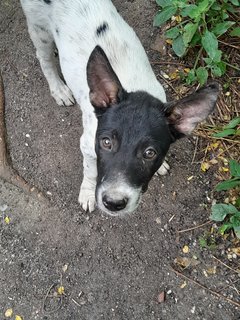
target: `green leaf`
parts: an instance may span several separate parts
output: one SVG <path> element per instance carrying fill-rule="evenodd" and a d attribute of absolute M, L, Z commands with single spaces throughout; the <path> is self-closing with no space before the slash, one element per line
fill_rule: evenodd
<path fill-rule="evenodd" d="M 194 69 L 191 69 L 187 76 L 186 81 L 187 84 L 191 84 L 191 83 L 195 82 L 196 78 L 195 71 Z"/>
<path fill-rule="evenodd" d="M 199 14 L 205 12 L 209 5 L 209 0 L 203 0 L 199 2 L 198 7 Z"/>
<path fill-rule="evenodd" d="M 166 6 L 171 6 L 173 3 L 173 1 L 171 0 L 156 0 L 156 3 L 163 8 L 168 7 Z"/>
<path fill-rule="evenodd" d="M 235 24 L 235 22 L 231 21 L 224 21 L 226 22 L 222 22 L 215 25 L 215 26 L 212 30 L 212 31 L 216 36 L 220 36 L 226 32 L 231 26 Z"/>
<path fill-rule="evenodd" d="M 212 214 L 210 215 L 210 219 L 216 221 L 223 221 L 228 214 L 233 214 L 239 211 L 232 205 L 230 204 L 216 204 L 212 206 L 211 210 Z"/>
<path fill-rule="evenodd" d="M 230 166 L 230 170 L 231 176 L 236 177 L 240 177 L 240 163 L 239 163 L 235 160 L 230 160 L 229 164 Z"/>
<path fill-rule="evenodd" d="M 233 228 L 236 235 L 240 240 L 240 226 L 234 226 Z"/>
<path fill-rule="evenodd" d="M 234 225 L 232 226 L 240 226 L 240 220 L 239 215 L 240 212 L 238 212 L 238 214 L 235 214 L 230 218 L 230 222 Z"/>
<path fill-rule="evenodd" d="M 235 187 L 240 186 L 240 180 L 232 179 L 230 180 L 228 180 L 221 182 L 215 187 L 216 191 L 224 191 L 235 188 Z"/>
<path fill-rule="evenodd" d="M 222 236 L 225 232 L 226 231 L 232 227 L 232 224 L 224 224 L 219 228 L 219 232 Z"/>
<path fill-rule="evenodd" d="M 217 63 L 221 62 L 222 51 L 220 50 L 216 50 L 215 56 L 214 56 L 213 60 L 216 64 Z"/>
<path fill-rule="evenodd" d="M 240 117 L 236 117 L 230 121 L 227 125 L 222 128 L 224 129 L 230 129 L 235 128 L 239 123 L 240 125 Z"/>
<path fill-rule="evenodd" d="M 197 32 L 196 32 L 193 37 L 191 42 L 191 46 L 193 47 L 198 44 L 201 44 L 201 35 Z"/>
<path fill-rule="evenodd" d="M 190 43 L 196 31 L 197 31 L 198 25 L 197 23 L 190 23 L 192 22 L 189 23 L 184 26 L 183 41 L 185 45 L 186 46 Z"/>
<path fill-rule="evenodd" d="M 208 70 L 207 72 L 206 68 L 202 67 L 199 67 L 196 71 L 197 79 L 201 85 L 205 84 L 208 78 Z"/>
<path fill-rule="evenodd" d="M 182 57 L 184 54 L 186 49 L 184 43 L 182 35 L 180 35 L 173 41 L 172 46 L 173 50 L 178 57 Z"/>
<path fill-rule="evenodd" d="M 212 74 L 213 76 L 218 77 L 222 76 L 222 72 L 221 67 L 220 69 L 217 65 L 213 65 L 211 68 Z"/>
<path fill-rule="evenodd" d="M 159 26 L 166 22 L 169 19 L 176 13 L 177 9 L 176 7 L 170 6 L 171 7 L 166 7 L 154 17 L 154 26 Z"/>
<path fill-rule="evenodd" d="M 165 32 L 165 35 L 167 38 L 174 39 L 179 35 L 180 31 L 178 27 L 177 26 L 170 29 Z"/>
<path fill-rule="evenodd" d="M 189 5 L 185 8 L 182 10 L 181 15 L 184 17 L 190 16 L 188 17 L 192 18 L 196 18 L 198 15 L 198 7 L 196 5 L 192 4 Z"/>
<path fill-rule="evenodd" d="M 226 10 L 234 14 L 235 13 L 235 9 L 231 4 L 227 4 L 226 6 Z"/>
<path fill-rule="evenodd" d="M 230 135 L 234 135 L 236 131 L 235 129 L 226 129 L 220 132 L 216 133 L 215 134 L 214 132 L 213 137 L 226 137 Z"/>
<path fill-rule="evenodd" d="M 239 37 L 240 37 L 240 27 L 237 27 L 233 29 L 230 33 L 230 35 L 236 37 L 234 36 Z"/>
<path fill-rule="evenodd" d="M 225 74 L 226 70 L 226 63 L 223 61 L 221 61 L 217 63 L 217 66 L 221 69 L 222 75 Z"/>
<path fill-rule="evenodd" d="M 236 6 L 239 6 L 240 4 L 238 0 L 230 0 L 231 3 Z"/>
<path fill-rule="evenodd" d="M 212 206 L 211 211 L 210 219 L 216 221 L 223 221 L 228 214 L 230 213 L 234 213 L 233 210 L 237 210 L 233 205 L 225 204 L 216 204 Z M 230 212 L 231 211 L 233 212 Z"/>
<path fill-rule="evenodd" d="M 212 59 L 210 58 L 203 58 L 204 62 L 205 61 L 207 65 L 211 65 L 212 63 Z"/>
<path fill-rule="evenodd" d="M 218 41 L 215 35 L 211 32 L 207 30 L 206 31 L 202 37 L 202 44 L 205 50 L 208 54 L 211 59 L 214 60 L 215 55 L 216 56 L 218 49 Z"/>
<path fill-rule="evenodd" d="M 213 5 L 211 7 L 212 10 L 216 10 L 217 11 L 221 10 L 221 6 L 215 2 L 214 4 L 213 2 Z"/>
<path fill-rule="evenodd" d="M 222 20 L 227 20 L 225 19 L 229 18 L 229 15 L 224 11 L 221 12 L 222 18 L 221 16 Z"/>

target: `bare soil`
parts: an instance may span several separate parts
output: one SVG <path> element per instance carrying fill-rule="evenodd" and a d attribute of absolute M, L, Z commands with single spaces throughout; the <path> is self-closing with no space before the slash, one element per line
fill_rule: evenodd
<path fill-rule="evenodd" d="M 201 173 L 199 164 L 191 164 L 194 151 L 194 138 L 187 138 L 178 142 L 171 148 L 168 161 L 171 167 L 170 175 L 163 177 L 154 177 L 137 212 L 133 215 L 122 218 L 111 218 L 96 211 L 91 214 L 84 213 L 76 202 L 82 177 L 82 158 L 79 148 L 79 138 L 82 130 L 80 107 L 59 108 L 50 96 L 46 81 L 42 73 L 27 31 L 25 19 L 18 1 L 0 0 L 0 65 L 5 86 L 6 108 L 7 141 L 14 168 L 28 181 L 49 196 L 49 202 L 38 201 L 20 190 L 0 180 L 0 205 L 6 204 L 8 208 L 0 213 L 0 319 L 4 319 L 5 309 L 12 308 L 15 315 L 19 315 L 25 320 L 99 320 L 177 320 L 195 319 L 204 320 L 240 320 L 240 310 L 236 305 L 215 296 L 191 281 L 184 279 L 173 272 L 172 267 L 209 288 L 239 303 L 239 276 L 212 258 L 212 253 L 233 268 L 237 269 L 237 259 L 227 260 L 227 243 L 219 243 L 213 251 L 199 246 L 199 239 L 211 225 L 178 234 L 179 230 L 199 225 L 208 220 L 209 214 L 208 198 L 214 182 L 211 173 Z M 115 4 L 128 23 L 136 30 L 151 60 L 165 59 L 150 49 L 158 31 L 151 26 L 156 9 L 155 1 L 140 0 L 124 1 L 114 0 Z M 198 261 L 199 265 L 181 270 L 174 263 L 175 258 L 184 256 Z M 65 290 L 63 296 L 53 294 L 61 284 Z M 217 267 L 215 274 L 206 274 L 207 268 Z M 155 69 L 156 75 L 166 67 L 157 65 Z M 190 253 L 182 253 L 183 245 L 189 246 Z M 161 292 L 166 292 L 164 301 L 159 301 Z M 11 219 L 9 224 L 3 219 L 7 216 Z"/>

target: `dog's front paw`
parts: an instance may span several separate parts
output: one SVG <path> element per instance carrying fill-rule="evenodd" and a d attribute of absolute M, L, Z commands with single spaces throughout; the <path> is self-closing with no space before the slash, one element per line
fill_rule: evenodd
<path fill-rule="evenodd" d="M 168 172 L 170 169 L 170 167 L 166 161 L 165 162 L 165 159 L 163 163 L 157 171 L 157 173 L 156 171 L 157 175 L 164 175 L 168 174 Z"/>
<path fill-rule="evenodd" d="M 88 211 L 90 212 L 94 211 L 96 203 L 95 196 L 95 184 L 94 186 L 87 183 L 83 182 L 81 186 L 78 200 L 79 204 L 80 204 L 84 211 Z"/>
<path fill-rule="evenodd" d="M 71 91 L 63 82 L 59 82 L 57 86 L 53 89 L 51 89 L 51 94 L 54 99 L 59 106 L 69 106 L 74 104 L 75 102 L 74 98 Z"/>

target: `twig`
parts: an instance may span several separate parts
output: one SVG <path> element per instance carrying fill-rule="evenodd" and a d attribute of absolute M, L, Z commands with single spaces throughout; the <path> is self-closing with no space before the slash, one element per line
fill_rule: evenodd
<path fill-rule="evenodd" d="M 53 287 L 57 286 L 56 282 L 55 284 L 54 282 L 49 288 L 44 298 L 43 302 L 42 309 L 44 313 L 51 314 L 57 311 L 61 308 L 62 302 L 62 295 L 59 296 L 61 297 L 57 297 L 59 301 L 60 298 L 60 304 L 59 302 L 57 307 L 53 309 L 48 311 L 47 309 L 46 311 L 46 302 L 49 297 L 50 297 L 49 294 Z"/>
<path fill-rule="evenodd" d="M 208 143 L 205 149 L 204 156 L 202 160 L 202 163 L 205 161 L 207 154 L 210 144 L 211 143 Z"/>
<path fill-rule="evenodd" d="M 193 67 L 180 62 L 170 61 L 150 61 L 150 64 L 156 65 L 160 64 L 161 65 L 177 65 L 182 66 L 187 68 L 191 68 Z"/>
<path fill-rule="evenodd" d="M 202 284 L 195 280 L 185 275 L 171 267 L 171 270 L 177 274 L 178 275 L 200 287 L 205 290 L 218 297 L 219 298 L 223 299 L 228 302 L 240 308 L 240 303 L 229 298 L 219 293 L 214 291 L 214 290 L 208 288 Z"/>
<path fill-rule="evenodd" d="M 198 145 L 199 137 L 196 137 L 195 146 L 193 157 L 191 163 L 192 165 L 194 163 L 197 151 Z"/>
<path fill-rule="evenodd" d="M 209 220 L 207 221 L 206 222 L 196 226 L 181 230 L 178 231 L 178 233 L 182 233 L 194 230 L 202 227 L 206 225 L 211 223 L 212 221 Z"/>
<path fill-rule="evenodd" d="M 179 94 L 169 81 L 166 79 L 160 74 L 159 75 L 168 85 L 169 86 L 171 87 L 174 92 L 175 92 L 178 97 L 181 97 L 181 94 Z"/>
<path fill-rule="evenodd" d="M 79 307 L 83 307 L 73 298 L 71 298 L 72 302 L 78 306 Z"/>
<path fill-rule="evenodd" d="M 223 287 L 219 290 L 216 292 L 221 292 L 226 289 L 230 287 L 231 288 L 238 291 L 235 287 L 232 287 L 232 285 L 240 281 L 240 278 Z"/>
<path fill-rule="evenodd" d="M 227 43 L 218 39 L 218 42 L 228 46 L 231 47 L 232 47 L 239 50 L 240 48 L 239 46 L 236 46 L 229 43 Z"/>
<path fill-rule="evenodd" d="M 238 271 L 232 268 L 223 262 L 213 255 L 212 256 L 212 257 L 227 268 L 234 272 L 238 274 L 240 274 L 240 271 Z"/>

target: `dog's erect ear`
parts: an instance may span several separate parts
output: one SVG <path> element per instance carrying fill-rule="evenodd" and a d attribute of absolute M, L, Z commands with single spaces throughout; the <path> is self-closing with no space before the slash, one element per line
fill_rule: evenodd
<path fill-rule="evenodd" d="M 120 82 L 112 68 L 104 51 L 98 46 L 96 46 L 89 58 L 87 66 L 87 79 L 90 90 L 89 94 L 91 103 L 95 108 L 105 108 L 115 104 L 120 101 L 123 93 L 123 89 Z"/>
<path fill-rule="evenodd" d="M 172 102 L 166 104 L 166 108 L 165 115 L 167 118 L 169 126 L 175 137 L 175 138 L 179 138 L 183 136 L 191 133 L 195 128 L 197 124 L 206 119 L 209 114 L 213 111 L 218 97 L 219 91 L 219 86 L 217 83 L 213 83 L 201 88 L 194 93 L 190 95 L 185 98 Z"/>

